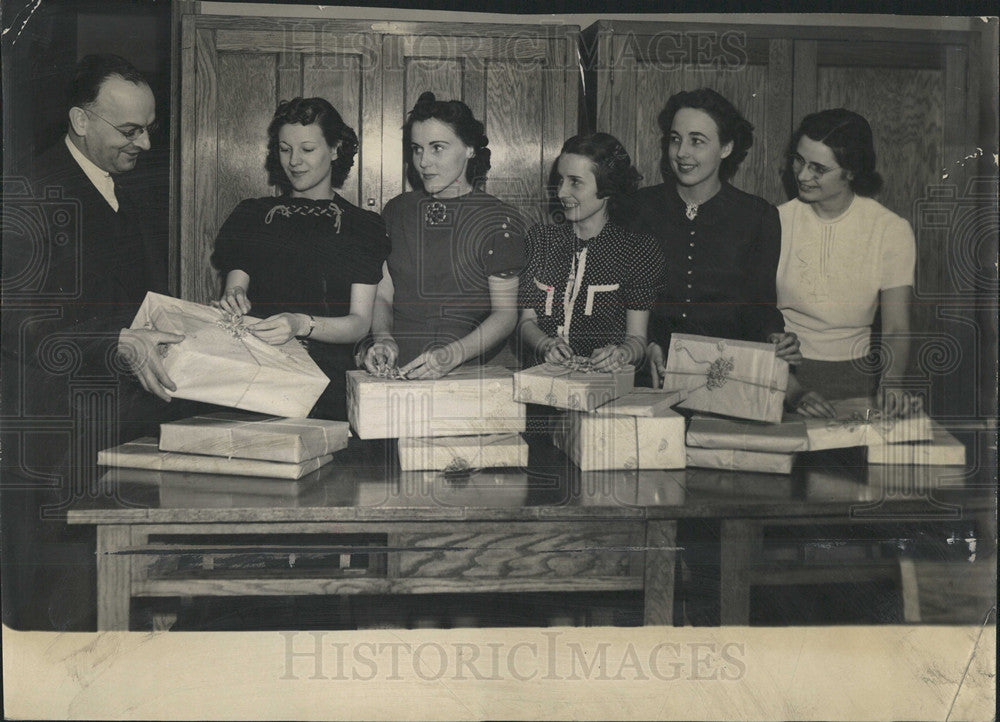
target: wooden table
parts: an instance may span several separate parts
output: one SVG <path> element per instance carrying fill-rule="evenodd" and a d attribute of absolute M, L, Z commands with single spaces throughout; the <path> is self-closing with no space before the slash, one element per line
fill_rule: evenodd
<path fill-rule="evenodd" d="M 69 523 L 97 525 L 98 629 L 127 629 L 132 597 L 476 593 L 642 590 L 645 624 L 672 624 L 677 520 L 688 518 L 717 519 L 722 523 L 722 623 L 746 623 L 760 546 L 767 527 L 807 523 L 875 523 L 880 519 L 923 518 L 964 519 L 974 512 L 992 514 L 996 504 L 993 490 L 963 468 L 930 467 L 871 472 L 862 457 L 803 455 L 792 476 L 704 470 L 581 472 L 559 452 L 541 441 L 533 443 L 527 470 L 486 470 L 455 478 L 432 472 L 399 472 L 393 442 L 353 442 L 334 462 L 299 482 L 113 469 L 105 476 L 107 496 L 82 503 L 69 512 Z"/>

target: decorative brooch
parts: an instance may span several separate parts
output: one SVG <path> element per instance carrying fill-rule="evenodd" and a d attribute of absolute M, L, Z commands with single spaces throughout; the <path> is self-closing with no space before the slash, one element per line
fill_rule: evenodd
<path fill-rule="evenodd" d="M 439 225 L 446 222 L 448 218 L 447 210 L 447 206 L 440 201 L 435 200 L 428 205 L 425 212 L 425 220 L 427 224 L 432 226 Z"/>
<path fill-rule="evenodd" d="M 699 204 L 686 202 L 685 216 L 689 220 L 694 221 L 698 213 L 699 208 Z"/>

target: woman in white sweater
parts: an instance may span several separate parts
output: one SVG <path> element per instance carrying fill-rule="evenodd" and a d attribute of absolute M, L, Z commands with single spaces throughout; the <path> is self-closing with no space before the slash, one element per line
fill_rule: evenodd
<path fill-rule="evenodd" d="M 791 138 L 788 169 L 797 184 L 798 197 L 779 207 L 782 235 L 777 278 L 777 302 L 785 320 L 785 330 L 798 335 L 804 360 L 797 370 L 791 404 L 799 414 L 828 417 L 834 413 L 827 400 L 875 394 L 885 413 L 903 415 L 919 410 L 920 400 L 901 388 L 910 354 L 910 312 L 915 266 L 915 239 L 910 223 L 872 199 L 883 183 L 875 168 L 876 159 L 870 125 L 861 115 L 845 109 L 830 109 L 807 115 Z M 882 355 L 880 362 L 871 358 L 871 328 L 878 309 L 881 313 Z"/>

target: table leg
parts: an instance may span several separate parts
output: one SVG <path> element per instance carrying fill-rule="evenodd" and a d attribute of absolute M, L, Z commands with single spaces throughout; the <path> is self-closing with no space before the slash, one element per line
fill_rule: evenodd
<path fill-rule="evenodd" d="M 126 525 L 98 525 L 97 530 L 97 631 L 127 631 L 129 627 L 129 612 L 131 593 L 131 557 L 126 554 L 115 554 L 130 544 L 130 528 Z"/>
<path fill-rule="evenodd" d="M 648 521 L 646 531 L 644 574 L 644 625 L 672 625 L 674 596 L 677 522 L 669 520 Z"/>
<path fill-rule="evenodd" d="M 749 572 L 754 559 L 758 557 L 763 545 L 763 528 L 761 523 L 749 520 L 729 519 L 721 521 L 720 560 L 720 583 L 721 587 L 720 608 L 720 621 L 722 625 L 749 625 L 750 595 Z"/>

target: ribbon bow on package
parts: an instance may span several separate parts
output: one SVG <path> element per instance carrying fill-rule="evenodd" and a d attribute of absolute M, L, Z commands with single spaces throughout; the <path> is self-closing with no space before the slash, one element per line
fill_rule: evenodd
<path fill-rule="evenodd" d="M 178 389 L 171 396 L 286 417 L 306 417 L 330 381 L 310 357 L 302 344 L 294 339 L 277 346 L 270 345 L 254 336 L 245 328 L 260 320 L 252 317 L 235 318 L 219 309 L 154 293 L 147 294 L 130 328 L 148 328 L 186 336 L 182 342 L 164 345 L 163 366 Z"/>
<path fill-rule="evenodd" d="M 871 447 L 906 442 L 931 440 L 934 436 L 931 419 L 923 412 L 904 417 L 884 416 L 871 398 L 855 398 L 830 401 L 836 414 L 834 418 L 811 418 L 805 420 L 810 451 L 861 446 Z"/>
<path fill-rule="evenodd" d="M 565 364 L 545 363 L 514 373 L 514 399 L 520 402 L 537 404 L 573 410 L 590 411 L 628 393 L 633 390 L 635 370 L 633 366 L 627 366 L 618 371 L 608 372 L 593 371 L 588 364 L 573 360 Z"/>
<path fill-rule="evenodd" d="M 741 341 L 675 333 L 671 337 L 665 373 L 664 387 L 687 390 L 687 397 L 680 405 L 684 408 L 727 416 L 775 423 L 781 421 L 789 371 L 788 363 L 776 357 L 775 344 Z"/>

